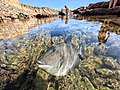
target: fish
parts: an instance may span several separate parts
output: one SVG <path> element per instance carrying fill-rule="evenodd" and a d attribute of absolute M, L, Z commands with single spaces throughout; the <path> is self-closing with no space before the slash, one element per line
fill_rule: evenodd
<path fill-rule="evenodd" d="M 53 44 L 39 59 L 37 64 L 39 68 L 43 69 L 44 70 L 50 74 L 56 76 L 65 76 L 70 70 L 75 68 L 80 62 L 80 61 L 84 59 L 84 56 L 81 54 L 84 53 L 84 46 L 85 45 L 81 44 L 79 49 L 75 47 L 76 46 L 70 43 L 61 42 L 59 43 Z"/>

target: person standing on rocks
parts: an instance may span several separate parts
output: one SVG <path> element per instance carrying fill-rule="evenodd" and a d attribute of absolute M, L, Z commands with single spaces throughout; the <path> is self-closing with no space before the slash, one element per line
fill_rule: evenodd
<path fill-rule="evenodd" d="M 120 0 L 110 0 L 109 3 L 109 8 L 115 7 L 116 5 L 119 1 Z"/>
<path fill-rule="evenodd" d="M 69 8 L 65 5 L 66 14 L 66 18 L 68 18 L 69 12 Z"/>
<path fill-rule="evenodd" d="M 68 22 L 69 10 L 69 9 L 65 4 L 66 16 L 66 20 L 65 24 L 69 23 Z"/>

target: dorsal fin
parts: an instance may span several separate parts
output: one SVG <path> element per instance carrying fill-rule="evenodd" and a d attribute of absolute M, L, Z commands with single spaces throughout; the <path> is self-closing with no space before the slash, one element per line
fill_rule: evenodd
<path fill-rule="evenodd" d="M 67 44 L 71 44 L 72 36 L 70 33 L 68 36 L 64 38 L 64 42 Z"/>

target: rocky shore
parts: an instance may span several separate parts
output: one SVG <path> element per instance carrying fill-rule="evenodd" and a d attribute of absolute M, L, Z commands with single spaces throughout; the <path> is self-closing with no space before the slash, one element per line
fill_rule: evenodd
<path fill-rule="evenodd" d="M 58 11 L 56 10 L 45 7 L 39 7 L 29 6 L 31 5 L 20 4 L 18 0 L 0 0 L 0 22 L 11 20 L 17 19 L 21 20 L 28 19 L 32 17 L 38 17 L 36 18 L 47 17 L 54 16 L 58 15 Z"/>
<path fill-rule="evenodd" d="M 112 8 L 108 8 L 109 6 L 109 2 L 99 2 L 97 3 L 88 5 L 90 6 L 84 7 L 85 6 L 81 7 L 77 8 L 78 9 L 73 10 L 74 14 L 87 15 L 120 15 L 120 2 L 118 2 L 116 7 Z"/>

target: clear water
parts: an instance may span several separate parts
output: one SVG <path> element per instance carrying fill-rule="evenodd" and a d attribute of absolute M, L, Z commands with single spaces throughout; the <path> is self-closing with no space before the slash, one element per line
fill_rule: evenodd
<path fill-rule="evenodd" d="M 47 90 L 45 89 L 41 89 L 42 87 L 45 88 L 45 87 L 48 83 L 46 79 L 47 75 L 40 69 L 36 73 L 36 67 L 38 68 L 36 64 L 36 61 L 38 64 L 38 60 L 45 61 L 50 65 L 55 65 L 59 67 L 57 69 L 53 67 L 51 70 L 48 68 L 50 73 L 57 76 L 62 76 L 66 75 L 64 79 L 66 83 L 64 86 L 68 87 L 74 85 L 78 88 L 83 89 L 84 89 L 84 87 L 90 88 L 87 86 L 91 85 L 99 88 L 100 85 L 107 87 L 112 88 L 110 89 L 117 88 L 114 90 L 118 90 L 120 81 L 119 75 L 120 65 L 115 63 L 114 64 L 114 60 L 120 62 L 120 35 L 118 35 L 112 32 L 110 32 L 110 36 L 107 41 L 107 42 L 100 45 L 99 46 L 98 36 L 98 32 L 99 32 L 102 25 L 102 23 L 94 22 L 90 22 L 85 20 L 81 20 L 69 19 L 67 24 L 66 25 L 66 20 L 61 20 L 60 18 L 56 20 L 48 23 L 43 24 L 34 24 L 37 25 L 37 26 L 28 30 L 27 33 L 22 34 L 21 36 L 17 36 L 13 38 L 11 38 L 5 39 L 0 41 L 0 70 L 1 68 L 0 74 L 3 75 L 3 79 L 2 77 L 1 80 L 3 84 L 3 86 L 7 79 L 8 79 L 12 77 L 13 75 L 13 79 L 10 79 L 12 83 L 7 87 L 9 90 L 9 87 L 13 86 L 13 90 L 18 85 L 22 88 L 32 87 L 33 89 L 33 82 L 35 82 L 34 84 L 39 88 L 42 90 Z M 66 73 L 69 68 L 73 66 L 78 64 L 78 62 L 73 62 L 78 59 L 78 52 L 80 52 L 80 54 L 84 56 L 84 53 L 85 47 L 90 47 L 94 52 L 90 54 L 88 54 L 89 56 L 87 60 L 82 60 L 79 69 L 73 70 L 76 72 L 75 75 L 71 73 L 67 76 Z M 77 42 L 78 41 L 84 46 L 81 50 L 81 52 L 73 48 L 71 44 L 68 44 L 71 42 L 71 38 L 76 46 L 78 45 Z M 65 43 L 57 44 L 55 43 L 58 42 L 67 42 Z M 86 81 L 82 84 L 84 80 L 87 80 L 87 83 L 91 83 L 86 85 Z M 60 84 L 61 83 L 57 83 L 57 88 Z M 58 71 L 58 73 L 57 74 L 53 71 Z M 52 58 L 51 62 L 47 62 Z M 6 79 L 5 77 L 4 79 L 4 74 L 6 74 Z M 11 77 L 7 77 L 10 73 Z M 26 71 L 25 70 L 26 68 L 30 70 Z M 54 46 L 50 48 L 51 44 Z M 83 75 L 85 75 L 88 74 L 88 77 Z M 21 78 L 20 78 L 16 76 L 21 76 Z M 85 79 L 84 77 L 88 78 L 89 79 Z M 65 56 L 63 57 L 61 59 L 61 56 Z M 60 66 L 65 66 L 65 68 L 63 67 Z M 74 36 L 78 38 L 74 38 L 74 37 Z M 64 63 L 65 61 L 66 59 L 66 63 Z M 92 80 L 96 82 L 92 82 L 92 81 Z M 100 81 L 96 81 L 96 80 L 100 80 Z M 102 84 L 101 82 L 103 79 Z M 54 43 L 53 45 L 52 42 Z M 96 56 L 94 57 L 91 56 Z M 48 86 L 49 87 L 52 85 Z"/>
<path fill-rule="evenodd" d="M 107 42 L 103 44 L 100 46 L 97 44 L 99 43 L 98 40 L 98 32 L 100 29 L 102 25 L 102 23 L 93 22 L 89 22 L 84 20 L 81 20 L 69 19 L 67 24 L 65 24 L 66 21 L 65 20 L 57 19 L 58 20 L 45 24 L 41 24 L 35 27 L 28 30 L 27 34 L 13 38 L 11 38 L 0 41 L 0 47 L 1 45 L 0 50 L 2 54 L 2 50 L 3 50 L 5 45 L 9 46 L 10 43 L 15 44 L 21 44 L 19 45 L 25 44 L 26 40 L 27 38 L 27 40 L 31 39 L 33 40 L 38 37 L 44 33 L 44 34 L 48 34 L 52 37 L 57 36 L 61 36 L 65 37 L 71 34 L 78 32 L 80 32 L 85 39 L 86 45 L 93 45 L 97 46 L 98 49 L 97 50 L 101 49 L 105 49 L 106 51 L 104 55 L 112 57 L 115 59 L 120 60 L 120 46 L 119 48 L 120 44 L 120 35 L 118 35 L 112 32 L 110 32 L 110 36 L 107 41 Z M 22 44 L 21 42 L 22 39 Z"/>
<path fill-rule="evenodd" d="M 84 20 L 80 20 L 70 19 L 68 22 L 68 24 L 65 24 L 65 20 L 64 20 L 59 19 L 55 21 L 47 24 L 40 25 L 35 28 L 30 29 L 30 30 L 27 32 L 31 34 L 35 33 L 39 33 L 41 30 L 45 30 L 45 31 L 49 30 L 52 37 L 57 36 L 64 36 L 64 37 L 70 34 L 77 32 L 81 32 L 86 41 L 86 44 L 93 44 L 98 45 L 99 41 L 98 40 L 98 32 L 100 29 L 102 25 L 102 23 L 93 22 L 89 22 Z M 103 46 L 105 47 L 106 51 L 105 55 L 108 56 L 113 57 L 115 59 L 120 60 L 120 46 L 119 48 L 120 44 L 120 35 L 118 35 L 112 32 L 110 32 L 110 36 L 107 41 L 107 42 L 102 45 Z"/>

